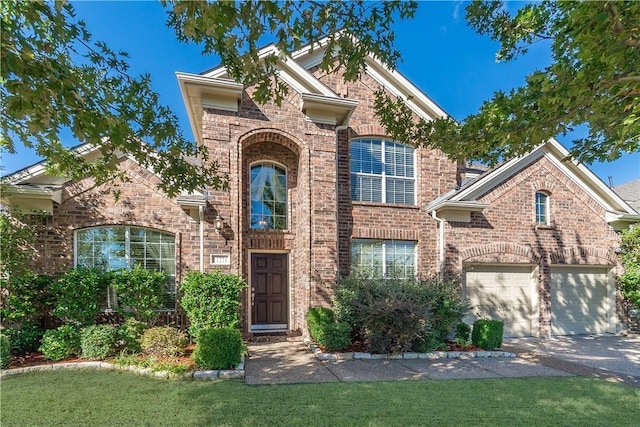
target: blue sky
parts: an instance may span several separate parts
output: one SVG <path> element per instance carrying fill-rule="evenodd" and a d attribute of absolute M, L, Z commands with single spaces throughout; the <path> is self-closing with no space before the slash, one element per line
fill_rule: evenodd
<path fill-rule="evenodd" d="M 541 43 L 534 46 L 527 55 L 509 63 L 496 63 L 495 56 L 498 46 L 487 37 L 478 35 L 468 27 L 464 18 L 464 2 L 421 2 L 415 19 L 397 25 L 397 43 L 403 58 L 397 69 L 457 120 L 477 111 L 483 101 L 487 99 L 497 90 L 507 91 L 523 84 L 525 76 L 536 69 L 544 68 L 550 61 L 548 46 Z M 186 136 L 192 135 L 175 75 L 176 71 L 198 73 L 220 64 L 216 56 L 203 56 L 198 45 L 178 43 L 172 30 L 166 27 L 166 14 L 159 2 L 92 2 L 74 2 L 78 18 L 85 21 L 95 40 L 104 40 L 113 50 L 123 50 L 129 53 L 132 74 L 150 73 L 154 89 L 161 94 L 161 102 L 171 107 L 178 116 Z M 624 156 L 615 162 L 594 164 L 589 167 L 606 183 L 611 175 L 615 185 L 640 178 L 640 153 Z M 10 173 L 40 161 L 29 149 L 18 147 L 17 154 L 1 153 L 2 174 Z M 559 136 L 559 140 L 568 148 L 571 144 L 571 138 Z M 77 145 L 77 141 L 62 141 L 67 146 Z M 517 2 L 509 2 L 509 7 L 517 8 Z"/>

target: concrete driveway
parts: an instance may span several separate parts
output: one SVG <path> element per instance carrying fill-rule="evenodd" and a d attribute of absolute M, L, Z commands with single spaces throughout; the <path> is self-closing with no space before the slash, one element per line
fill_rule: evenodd
<path fill-rule="evenodd" d="M 600 377 L 624 382 L 635 387 L 640 387 L 640 335 L 631 334 L 627 336 L 604 335 L 596 336 L 588 336 L 554 337 L 550 339 L 525 338 L 505 339 L 502 346 L 505 350 L 517 353 L 518 357 L 527 359 L 543 365 L 555 368 L 574 374 Z"/>

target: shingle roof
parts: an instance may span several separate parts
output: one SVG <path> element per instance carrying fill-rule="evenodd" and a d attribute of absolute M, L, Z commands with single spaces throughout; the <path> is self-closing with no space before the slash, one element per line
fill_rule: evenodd
<path fill-rule="evenodd" d="M 614 187 L 614 191 L 622 198 L 632 207 L 637 211 L 640 212 L 640 178 Z"/>

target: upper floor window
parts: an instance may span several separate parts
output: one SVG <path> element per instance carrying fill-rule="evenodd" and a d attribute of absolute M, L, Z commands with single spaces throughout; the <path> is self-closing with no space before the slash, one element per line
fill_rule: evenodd
<path fill-rule="evenodd" d="M 351 141 L 350 147 L 351 169 L 351 188 L 352 200 L 357 201 L 415 205 L 416 201 L 415 190 L 415 151 L 412 147 L 385 139 L 365 138 Z"/>
<path fill-rule="evenodd" d="M 84 267 L 101 269 L 107 271 L 114 271 L 139 266 L 145 269 L 164 271 L 169 277 L 165 287 L 163 309 L 168 310 L 175 310 L 176 304 L 176 294 L 175 275 L 176 271 L 175 252 L 175 237 L 171 234 L 149 229 L 125 226 L 112 226 L 86 229 L 76 231 L 75 246 L 75 265 Z M 116 297 L 114 289 L 108 289 L 106 308 L 116 308 Z"/>
<path fill-rule="evenodd" d="M 285 169 L 273 163 L 263 162 L 255 164 L 251 167 L 250 178 L 250 228 L 255 229 L 262 229 L 285 230 L 287 227 L 287 178 Z"/>
<path fill-rule="evenodd" d="M 538 225 L 550 225 L 549 202 L 549 194 L 542 192 L 536 192 L 535 197 L 536 223 Z"/>
<path fill-rule="evenodd" d="M 352 240 L 351 255 L 351 265 L 352 269 L 368 274 L 374 277 L 407 278 L 414 276 L 416 273 L 416 249 L 415 242 L 411 241 L 359 239 Z"/>

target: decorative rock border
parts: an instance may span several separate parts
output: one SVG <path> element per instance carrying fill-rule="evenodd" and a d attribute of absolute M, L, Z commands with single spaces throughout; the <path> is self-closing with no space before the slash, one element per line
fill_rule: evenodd
<path fill-rule="evenodd" d="M 198 370 L 181 374 L 177 374 L 167 371 L 153 371 L 149 368 L 142 368 L 135 366 L 121 366 L 106 362 L 94 361 L 65 363 L 49 364 L 2 370 L 0 373 L 0 379 L 7 376 L 25 373 L 67 369 L 88 369 L 111 370 L 129 371 L 136 374 L 165 379 L 192 380 L 212 380 L 245 379 L 245 361 L 243 355 L 241 362 L 234 370 Z"/>
<path fill-rule="evenodd" d="M 438 351 L 422 353 L 411 352 L 398 354 L 376 354 L 361 352 L 327 353 L 323 352 L 315 343 L 308 338 L 304 338 L 303 342 L 316 356 L 321 361 L 356 360 L 371 360 L 386 359 L 390 360 L 415 359 L 459 359 L 482 358 L 517 358 L 516 354 L 504 351 Z"/>

